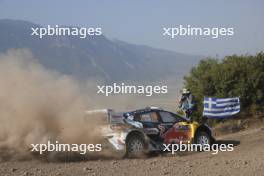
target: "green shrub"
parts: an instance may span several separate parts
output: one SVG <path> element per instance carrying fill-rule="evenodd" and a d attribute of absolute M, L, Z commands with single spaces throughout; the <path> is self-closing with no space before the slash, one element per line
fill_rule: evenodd
<path fill-rule="evenodd" d="M 264 105 L 264 53 L 260 52 L 254 56 L 246 55 L 236 56 L 238 55 L 228 56 L 221 60 L 213 58 L 208 58 L 201 60 L 199 64 L 191 70 L 189 74 L 185 76 L 184 81 L 186 87 L 190 89 L 196 98 L 198 105 L 198 111 L 193 115 L 198 121 L 201 120 L 203 108 L 203 100 L 205 96 L 212 97 L 216 97 L 220 98 L 229 97 L 240 97 L 241 105 L 241 111 L 246 112 L 254 113 L 258 113 L 258 109 L 263 109 Z"/>

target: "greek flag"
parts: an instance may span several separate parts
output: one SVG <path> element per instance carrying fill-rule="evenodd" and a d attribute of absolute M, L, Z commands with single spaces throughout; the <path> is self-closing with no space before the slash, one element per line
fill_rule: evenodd
<path fill-rule="evenodd" d="M 203 115 L 209 118 L 224 118 L 229 117 L 236 114 L 240 112 L 240 104 L 239 97 L 231 98 L 213 98 L 205 97 L 204 100 L 204 108 Z"/>

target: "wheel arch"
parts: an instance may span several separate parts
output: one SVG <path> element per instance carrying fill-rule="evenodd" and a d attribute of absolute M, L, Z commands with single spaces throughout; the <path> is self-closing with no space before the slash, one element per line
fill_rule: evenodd
<path fill-rule="evenodd" d="M 201 125 L 196 129 L 194 137 L 195 138 L 199 132 L 206 132 L 212 139 L 212 131 L 211 130 L 207 125 L 203 124 Z"/>
<path fill-rule="evenodd" d="M 137 136 L 141 137 L 144 141 L 145 143 L 145 135 L 143 134 L 144 133 L 138 130 L 133 130 L 131 131 L 127 134 L 127 135 L 125 140 L 127 144 L 128 139 L 133 136 Z"/>

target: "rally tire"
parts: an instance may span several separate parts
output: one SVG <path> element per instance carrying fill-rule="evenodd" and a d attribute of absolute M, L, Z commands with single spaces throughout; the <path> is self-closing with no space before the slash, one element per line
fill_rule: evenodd
<path fill-rule="evenodd" d="M 134 135 L 130 136 L 127 140 L 126 145 L 126 157 L 131 158 L 141 158 L 145 156 L 145 146 L 144 139 L 139 135 Z"/>
<path fill-rule="evenodd" d="M 211 145 L 212 142 L 211 137 L 208 133 L 201 131 L 202 132 L 198 132 L 195 137 L 195 144 L 207 145 L 207 144 Z"/>

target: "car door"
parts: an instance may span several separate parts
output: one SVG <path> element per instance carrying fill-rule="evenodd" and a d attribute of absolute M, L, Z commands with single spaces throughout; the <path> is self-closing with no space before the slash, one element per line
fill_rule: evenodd
<path fill-rule="evenodd" d="M 164 128 L 164 132 L 161 134 L 161 138 L 162 138 L 164 143 L 179 143 L 180 141 L 184 142 L 188 141 L 190 137 L 191 129 L 189 123 L 187 122 L 179 116 L 170 112 L 164 111 L 160 111 L 159 114 L 162 121 L 163 122 L 159 125 L 162 126 Z"/>
<path fill-rule="evenodd" d="M 138 117 L 143 125 L 143 129 L 145 134 L 152 140 L 157 141 L 155 142 L 162 141 L 162 138 L 160 136 L 160 131 L 159 127 L 160 123 L 160 118 L 156 111 L 152 111 L 150 112 L 145 112 L 138 115 Z"/>

